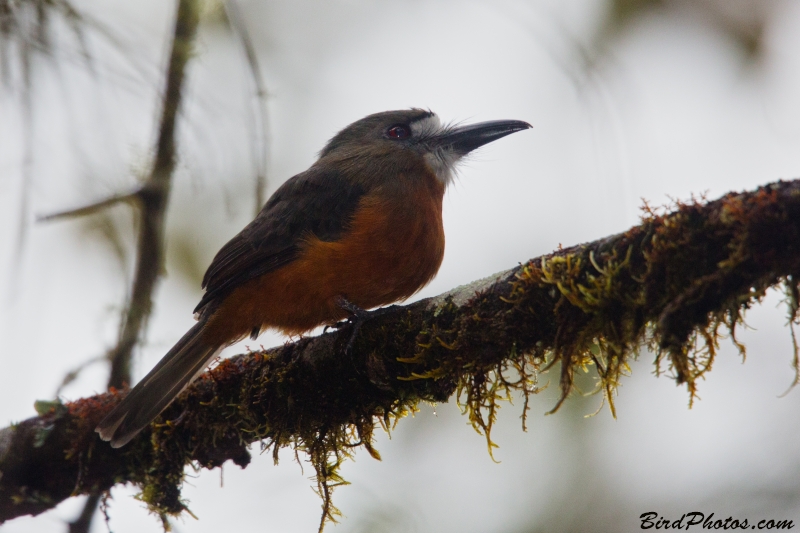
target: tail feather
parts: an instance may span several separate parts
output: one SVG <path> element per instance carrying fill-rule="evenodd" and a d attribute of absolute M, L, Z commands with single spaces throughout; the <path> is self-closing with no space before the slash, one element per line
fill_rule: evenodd
<path fill-rule="evenodd" d="M 118 448 L 126 444 L 163 411 L 206 367 L 213 358 L 221 351 L 222 347 L 206 344 L 202 339 L 201 333 L 205 323 L 201 321 L 190 329 L 147 375 L 132 389 L 119 405 L 102 420 L 95 430 L 103 440 L 110 441 L 112 447 Z"/>

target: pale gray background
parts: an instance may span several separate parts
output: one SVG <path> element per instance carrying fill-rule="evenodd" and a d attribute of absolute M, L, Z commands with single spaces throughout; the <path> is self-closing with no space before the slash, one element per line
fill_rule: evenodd
<path fill-rule="evenodd" d="M 345 125 L 371 112 L 414 106 L 433 108 L 444 120 L 471 121 L 508 118 L 530 121 L 535 128 L 494 143 L 470 158 L 445 198 L 446 256 L 438 277 L 417 296 L 430 296 L 552 250 L 619 232 L 638 222 L 642 197 L 657 205 L 707 192 L 710 197 L 800 175 L 800 7 L 797 1 L 668 1 L 610 36 L 598 38 L 609 6 L 603 1 L 328 0 L 240 1 L 269 88 L 269 191 L 310 164 L 327 139 Z M 605 409 L 590 419 L 601 398 L 573 398 L 554 416 L 543 416 L 558 396 L 554 386 L 533 400 L 528 433 L 520 431 L 520 405 L 504 407 L 495 433 L 497 465 L 453 402 L 425 408 L 378 442 L 382 463 L 361 452 L 343 471 L 351 486 L 338 489 L 334 499 L 346 517 L 328 532 L 432 532 L 637 531 L 639 514 L 652 510 L 672 518 L 697 510 L 751 521 L 772 518 L 800 520 L 799 389 L 779 399 L 792 380 L 790 337 L 780 294 L 774 292 L 746 317 L 754 330 L 742 335 L 750 351 L 745 365 L 727 343 L 691 411 L 685 390 L 666 377 L 653 377 L 652 355 L 643 354 L 619 391 L 616 422 Z M 0 332 L 4 347 L 0 377 L 0 426 L 32 416 L 34 400 L 51 398 L 66 371 L 112 346 L 131 271 L 132 236 L 128 207 L 118 206 L 104 219 L 37 224 L 33 218 L 129 189 L 147 168 L 159 112 L 157 101 L 174 8 L 173 2 L 80 0 L 75 3 L 111 30 L 115 44 L 95 30 L 86 32 L 93 66 L 88 69 L 72 36 L 56 23 L 54 60 L 35 58 L 32 93 L 33 128 L 26 133 L 23 117 L 24 90 L 16 69 L 0 98 Z M 253 216 L 252 90 L 240 49 L 216 18 L 212 7 L 203 24 L 180 124 L 180 158 L 169 217 L 167 277 L 161 282 L 146 344 L 135 357 L 135 375 L 140 378 L 192 323 L 191 311 L 199 297 L 199 278 L 216 250 Z M 282 452 L 280 466 L 254 448 L 254 461 L 245 471 L 227 464 L 222 489 L 220 471 L 191 472 L 183 492 L 199 521 L 187 516 L 175 523 L 175 532 L 316 532 L 320 502 L 311 489 L 313 469 Z M 132 496 L 136 490 L 118 486 L 109 512 L 114 533 L 159 531 L 161 526 Z M 17 519 L 1 527 L 4 533 L 58 531 L 80 510 L 82 499 L 73 499 L 41 517 Z M 718 21 L 755 20 L 764 19 L 763 49 L 751 59 Z M 67 401 L 103 390 L 106 366 L 97 363 L 62 393 Z M 115 254 L 100 230 L 118 227 L 124 255 Z M 269 333 L 250 346 L 278 344 L 283 339 Z M 26 134 L 32 140 L 29 158 L 23 146 Z M 99 518 L 92 531 L 107 531 Z"/>

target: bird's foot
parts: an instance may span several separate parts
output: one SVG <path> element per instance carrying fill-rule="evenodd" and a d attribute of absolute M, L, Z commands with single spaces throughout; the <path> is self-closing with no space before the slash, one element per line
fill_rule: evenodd
<path fill-rule="evenodd" d="M 338 330 L 349 325 L 352 326 L 352 330 L 351 335 L 346 346 L 345 353 L 350 353 L 355 339 L 364 323 L 368 320 L 383 315 L 397 307 L 396 305 L 380 308 L 370 311 L 364 309 L 352 303 L 345 298 L 341 296 L 337 298 L 336 303 L 340 308 L 348 312 L 350 315 L 347 319 L 325 327 L 330 327 Z"/>

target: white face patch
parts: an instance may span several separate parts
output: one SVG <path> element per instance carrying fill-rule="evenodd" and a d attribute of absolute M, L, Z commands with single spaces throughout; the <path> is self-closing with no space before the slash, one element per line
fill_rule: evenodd
<path fill-rule="evenodd" d="M 446 186 L 452 182 L 454 177 L 454 168 L 456 164 L 462 157 L 454 151 L 438 147 L 424 154 L 425 161 L 441 183 Z M 429 116 L 415 121 L 410 124 L 411 132 L 413 138 L 418 139 L 424 143 L 425 137 L 432 137 L 441 133 L 444 129 L 439 118 L 435 113 Z"/>
<path fill-rule="evenodd" d="M 438 116 L 435 113 L 431 115 L 415 121 L 410 124 L 412 135 L 415 138 L 422 138 L 435 135 L 441 131 L 441 122 Z"/>
<path fill-rule="evenodd" d="M 438 148 L 425 154 L 424 159 L 436 176 L 439 182 L 446 186 L 452 182 L 454 177 L 454 168 L 461 156 L 452 151 L 441 148 Z"/>

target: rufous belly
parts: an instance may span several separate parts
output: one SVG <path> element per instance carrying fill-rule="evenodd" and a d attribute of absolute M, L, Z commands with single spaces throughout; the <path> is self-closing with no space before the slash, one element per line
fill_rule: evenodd
<path fill-rule="evenodd" d="M 302 333 L 320 325 L 344 319 L 349 315 L 337 303 L 339 296 L 362 308 L 368 309 L 404 300 L 415 293 L 433 278 L 441 265 L 444 253 L 444 234 L 441 215 L 442 195 L 423 190 L 400 201 L 388 201 L 377 196 L 364 198 L 342 238 L 334 242 L 325 242 L 311 235 L 305 237 L 301 254 L 292 263 L 248 282 L 234 289 L 209 318 L 204 335 L 208 342 L 229 343 L 242 338 L 255 329 L 275 328 L 287 334 Z"/>

